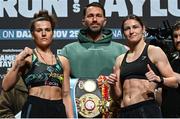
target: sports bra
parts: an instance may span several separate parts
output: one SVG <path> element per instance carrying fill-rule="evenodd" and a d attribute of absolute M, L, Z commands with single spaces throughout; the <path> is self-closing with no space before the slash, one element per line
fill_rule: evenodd
<path fill-rule="evenodd" d="M 39 61 L 37 55 L 35 51 L 33 49 L 32 61 L 32 65 L 28 72 L 23 75 L 22 77 L 25 83 L 28 88 L 32 87 L 48 85 L 49 86 L 55 86 L 62 87 L 62 83 L 64 78 L 63 75 L 63 70 L 62 65 L 58 57 L 56 55 L 56 61 L 57 63 L 53 65 L 49 65 Z"/>
<path fill-rule="evenodd" d="M 154 72 L 156 75 L 160 75 L 160 73 L 156 66 L 151 61 L 148 56 L 148 48 L 149 44 L 146 44 L 144 49 L 142 53 L 139 58 L 132 62 L 126 62 L 127 55 L 129 51 L 127 51 L 127 53 L 125 55 L 120 68 L 121 70 L 120 74 L 120 78 L 122 83 L 123 84 L 126 79 L 135 79 L 133 78 L 138 79 L 136 78 L 140 79 L 144 79 L 148 80 L 147 79 L 145 75 L 147 71 L 148 72 L 147 64 L 149 64 L 151 68 Z"/>

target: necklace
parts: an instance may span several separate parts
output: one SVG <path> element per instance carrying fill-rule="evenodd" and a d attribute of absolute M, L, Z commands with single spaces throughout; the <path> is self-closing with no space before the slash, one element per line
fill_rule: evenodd
<path fill-rule="evenodd" d="M 45 63 L 46 64 L 48 65 L 50 63 L 47 63 L 45 59 L 37 49 L 36 50 L 37 52 L 41 58 Z M 50 65 L 53 65 L 53 53 L 51 57 L 52 60 L 52 64 Z"/>

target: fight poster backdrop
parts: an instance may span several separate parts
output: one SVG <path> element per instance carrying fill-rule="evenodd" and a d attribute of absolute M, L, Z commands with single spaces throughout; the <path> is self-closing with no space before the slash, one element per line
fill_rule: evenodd
<path fill-rule="evenodd" d="M 115 41 L 120 42 L 124 42 L 120 29 L 121 23 L 124 17 L 130 14 L 134 14 L 141 17 L 147 27 L 156 28 L 167 28 L 167 26 L 163 24 L 165 20 L 171 25 L 175 23 L 179 19 L 180 15 L 180 0 L 0 0 L 0 82 L 2 81 L 3 77 L 7 70 L 11 67 L 17 53 L 19 53 L 25 46 L 29 47 L 34 48 L 34 44 L 29 30 L 29 23 L 32 18 L 34 13 L 42 9 L 45 9 L 52 13 L 56 15 L 58 19 L 58 23 L 54 35 L 54 43 L 52 47 L 54 52 L 58 54 L 58 53 L 63 46 L 69 43 L 73 42 L 77 40 L 77 36 L 79 29 L 83 27 L 81 23 L 82 16 L 83 12 L 83 7 L 88 4 L 92 2 L 99 2 L 103 4 L 106 12 L 106 16 L 108 20 L 106 27 L 113 30 L 113 37 Z"/>

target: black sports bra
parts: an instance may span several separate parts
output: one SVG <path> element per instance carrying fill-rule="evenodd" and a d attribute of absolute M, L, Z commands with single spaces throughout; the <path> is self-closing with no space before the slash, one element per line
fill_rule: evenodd
<path fill-rule="evenodd" d="M 141 79 L 147 79 L 145 75 L 146 72 L 148 72 L 147 65 L 148 63 L 152 69 L 155 73 L 156 75 L 160 75 L 160 73 L 156 66 L 154 66 L 156 65 L 152 63 L 147 54 L 148 54 L 147 50 L 149 45 L 147 43 L 142 53 L 139 58 L 132 62 L 126 62 L 127 55 L 129 51 L 126 53 L 123 60 L 120 68 L 121 70 L 120 76 L 122 84 L 124 83 L 124 80 L 129 79 L 135 78 L 138 79 L 136 78 Z"/>
<path fill-rule="evenodd" d="M 34 52 L 32 56 L 32 65 L 30 69 L 27 73 L 22 76 L 23 79 L 25 83 L 28 88 L 38 86 L 48 85 L 49 86 L 55 86 L 62 87 L 62 83 L 64 78 L 63 75 L 63 70 L 62 65 L 58 57 L 56 55 L 56 61 L 57 63 L 53 65 L 48 65 L 44 63 L 39 61 L 37 55 L 34 50 Z"/>

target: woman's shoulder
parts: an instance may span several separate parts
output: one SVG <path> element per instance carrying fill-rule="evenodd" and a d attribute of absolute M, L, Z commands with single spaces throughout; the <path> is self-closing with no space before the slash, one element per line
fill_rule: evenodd
<path fill-rule="evenodd" d="M 162 51 L 162 49 L 158 46 L 153 45 L 149 45 L 148 50 L 151 51 Z"/>
<path fill-rule="evenodd" d="M 62 55 L 57 55 L 58 58 L 63 61 L 66 60 L 64 61 L 68 61 L 68 58 Z"/>
<path fill-rule="evenodd" d="M 62 55 L 57 55 L 57 56 L 59 60 L 63 66 L 68 65 L 69 65 L 69 61 L 68 58 Z"/>
<path fill-rule="evenodd" d="M 122 62 L 124 58 L 126 53 L 119 55 L 116 59 L 116 65 L 121 65 Z"/>
<path fill-rule="evenodd" d="M 155 60 L 159 60 L 165 56 L 165 53 L 164 52 L 159 46 L 149 45 L 148 50 L 148 55 L 152 62 Z"/>
<path fill-rule="evenodd" d="M 158 46 L 153 45 L 149 45 L 148 50 L 148 55 L 159 55 L 159 56 L 163 53 L 164 54 L 163 50 Z"/>
<path fill-rule="evenodd" d="M 117 60 L 122 60 L 124 57 L 126 53 L 124 53 L 122 54 L 117 57 Z"/>

